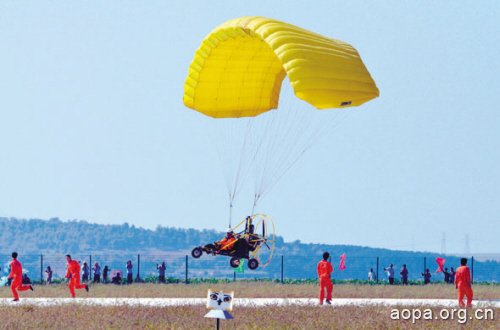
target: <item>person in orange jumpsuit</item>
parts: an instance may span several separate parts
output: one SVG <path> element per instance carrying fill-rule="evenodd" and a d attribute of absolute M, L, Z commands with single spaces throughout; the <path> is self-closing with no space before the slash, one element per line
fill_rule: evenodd
<path fill-rule="evenodd" d="M 323 252 L 323 260 L 320 261 L 317 266 L 317 272 L 319 280 L 320 287 L 320 291 L 319 295 L 320 305 L 322 305 L 325 297 L 325 289 L 326 291 L 326 303 L 331 305 L 332 296 L 333 284 L 331 280 L 331 273 L 333 272 L 333 268 L 331 264 L 328 260 L 331 255 L 327 252 Z"/>
<path fill-rule="evenodd" d="M 77 260 L 72 260 L 70 255 L 66 255 L 67 265 L 66 279 L 67 278 L 69 278 L 69 288 L 72 298 L 75 298 L 75 289 L 85 289 L 88 293 L 89 289 L 89 288 L 87 284 L 80 284 L 80 266 Z"/>
<path fill-rule="evenodd" d="M 233 247 L 236 241 L 236 239 L 232 230 L 229 230 L 226 235 L 226 237 L 216 243 L 219 247 L 220 245 L 220 250 L 231 250 Z"/>
<path fill-rule="evenodd" d="M 30 285 L 23 285 L 22 280 L 22 264 L 17 260 L 18 254 L 17 252 L 13 252 L 11 256 L 12 256 L 12 260 L 10 264 L 10 272 L 7 279 L 13 279 L 10 286 L 13 297 L 13 301 L 19 301 L 19 296 L 17 291 L 25 291 L 29 289 L 33 291 L 33 287 Z"/>
<path fill-rule="evenodd" d="M 458 291 L 458 300 L 460 308 L 464 308 L 465 306 L 463 299 L 465 295 L 467 298 L 467 307 L 472 307 L 473 291 L 471 285 L 471 275 L 469 267 L 467 267 L 467 259 L 462 257 L 461 262 L 461 266 L 456 269 L 455 280 L 455 284 Z"/>

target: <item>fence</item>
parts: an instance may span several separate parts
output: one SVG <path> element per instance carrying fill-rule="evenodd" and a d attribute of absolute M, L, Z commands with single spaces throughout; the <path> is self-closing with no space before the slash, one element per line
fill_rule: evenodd
<path fill-rule="evenodd" d="M 260 267 L 255 270 L 250 270 L 244 265 L 244 272 L 238 274 L 229 264 L 229 258 L 222 256 L 209 256 L 205 255 L 198 259 L 182 253 L 170 253 L 168 254 L 81 254 L 71 256 L 82 263 L 86 262 L 91 269 L 95 262 L 99 262 L 101 269 L 107 265 L 111 271 L 126 274 L 126 261 L 131 260 L 133 265 L 133 276 L 135 280 L 154 280 L 158 274 L 157 265 L 165 262 L 167 266 L 166 277 L 174 281 L 189 283 L 190 280 L 201 279 L 268 279 L 283 282 L 288 280 L 305 279 L 317 279 L 316 268 L 319 256 L 289 255 L 277 255 L 266 268 Z M 346 268 L 343 272 L 338 270 L 338 262 L 332 260 L 335 270 L 332 278 L 339 280 L 367 280 L 368 273 L 372 268 L 374 276 L 374 282 L 383 282 L 387 277 L 383 269 L 393 263 L 396 280 L 398 279 L 401 266 L 405 263 L 408 269 L 410 281 L 422 280 L 422 273 L 426 268 L 430 269 L 432 275 L 431 282 L 444 282 L 444 273 L 436 273 L 437 265 L 435 261 L 435 256 L 423 257 L 378 257 L 348 256 L 346 262 Z M 45 268 L 50 265 L 53 272 L 53 279 L 64 278 L 66 269 L 65 255 L 51 255 L 23 255 L 19 257 L 25 271 L 32 281 L 42 282 L 46 279 Z M 498 282 L 500 263 L 496 262 L 475 262 L 472 256 L 469 262 L 473 279 L 488 282 Z M 2 269 L 3 277 L 7 275 L 10 256 L 6 255 L 0 255 L 0 259 L 3 263 Z M 446 266 L 455 268 L 459 266 L 459 259 L 455 257 L 447 257 Z M 92 270 L 89 277 L 92 279 Z"/>

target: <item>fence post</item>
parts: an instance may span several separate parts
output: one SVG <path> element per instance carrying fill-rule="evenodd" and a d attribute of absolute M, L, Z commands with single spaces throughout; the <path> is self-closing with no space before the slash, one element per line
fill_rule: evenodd
<path fill-rule="evenodd" d="M 474 282 L 474 258 L 472 255 L 471 260 L 471 284 L 475 283 Z"/>
<path fill-rule="evenodd" d="M 89 278 L 91 282 L 92 279 L 92 255 L 89 255 Z"/>
<path fill-rule="evenodd" d="M 281 258 L 281 284 L 285 283 L 284 282 L 284 255 L 282 255 Z"/>
<path fill-rule="evenodd" d="M 380 282 L 379 281 L 379 258 L 377 255 L 376 264 L 376 283 Z"/>
<path fill-rule="evenodd" d="M 234 276 L 233 274 L 234 278 L 233 276 L 233 281 L 236 281 L 236 271 L 234 271 Z"/>
<path fill-rule="evenodd" d="M 425 274 L 427 268 L 426 265 L 426 257 L 424 257 L 424 269 L 423 270 Z"/>
<path fill-rule="evenodd" d="M 185 283 L 188 284 L 188 255 L 186 255 L 185 258 Z"/>
<path fill-rule="evenodd" d="M 43 254 L 41 254 L 40 257 L 40 284 L 43 284 Z"/>
<path fill-rule="evenodd" d="M 137 257 L 137 264 L 138 266 L 137 271 L 136 282 L 140 282 L 140 254 L 138 254 Z"/>

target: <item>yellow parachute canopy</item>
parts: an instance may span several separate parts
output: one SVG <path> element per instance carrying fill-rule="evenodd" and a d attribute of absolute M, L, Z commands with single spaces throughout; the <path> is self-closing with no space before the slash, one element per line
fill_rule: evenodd
<path fill-rule="evenodd" d="M 183 101 L 186 106 L 212 117 L 219 118 L 232 118 L 256 116 L 271 109 L 277 109 L 282 81 L 287 76 L 297 97 L 319 109 L 336 108 L 360 105 L 378 96 L 379 91 L 356 50 L 350 45 L 339 40 L 331 39 L 286 23 L 262 17 L 242 17 L 227 22 L 214 29 L 204 40 L 195 54 L 185 82 Z"/>

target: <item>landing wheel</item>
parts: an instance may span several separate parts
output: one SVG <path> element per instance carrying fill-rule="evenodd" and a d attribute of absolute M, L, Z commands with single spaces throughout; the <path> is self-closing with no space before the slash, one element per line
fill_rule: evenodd
<path fill-rule="evenodd" d="M 258 260 L 253 258 L 248 261 L 248 265 L 249 269 L 254 270 L 258 268 L 259 264 Z"/>
<path fill-rule="evenodd" d="M 238 268 L 240 264 L 240 259 L 236 257 L 232 257 L 230 260 L 230 264 L 232 268 Z"/>
<path fill-rule="evenodd" d="M 199 247 L 197 247 L 193 249 L 191 253 L 192 257 L 197 259 L 201 257 L 203 253 L 203 250 Z"/>

